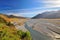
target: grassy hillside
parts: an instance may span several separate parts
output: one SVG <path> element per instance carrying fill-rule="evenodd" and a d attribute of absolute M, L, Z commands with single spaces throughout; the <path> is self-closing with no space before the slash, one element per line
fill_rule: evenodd
<path fill-rule="evenodd" d="M 25 21 L 23 20 L 21 20 L 17 18 L 8 18 L 8 17 L 4 15 L 0 15 L 0 40 L 32 40 L 31 36 L 29 31 L 25 32 L 24 32 L 21 30 L 17 30 L 14 26 L 14 25 L 9 22 L 16 22 L 19 23 L 16 21 L 20 20 L 21 21 L 20 24 L 21 26 Z M 21 23 L 22 21 L 22 24 Z"/>
<path fill-rule="evenodd" d="M 20 30 L 17 31 L 16 29 L 12 29 L 2 23 L 0 23 L 0 40 L 23 40 L 21 39 L 26 40 L 31 40 L 31 37 L 29 32 L 24 32 Z"/>
<path fill-rule="evenodd" d="M 27 20 L 26 18 L 21 18 L 17 17 L 19 18 L 11 17 L 10 18 L 6 15 L 2 14 L 0 14 L 0 17 L 4 19 L 5 20 L 7 21 L 5 22 L 17 22 L 20 26 L 24 24 Z"/>

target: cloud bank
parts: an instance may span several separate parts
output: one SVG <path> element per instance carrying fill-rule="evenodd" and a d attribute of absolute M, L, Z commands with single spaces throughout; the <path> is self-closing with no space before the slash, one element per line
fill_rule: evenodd
<path fill-rule="evenodd" d="M 41 3 L 39 2 L 43 1 L 42 2 L 44 5 L 44 7 L 49 8 L 60 7 L 60 0 L 40 0 L 36 1 L 38 0 L 35 1 Z"/>

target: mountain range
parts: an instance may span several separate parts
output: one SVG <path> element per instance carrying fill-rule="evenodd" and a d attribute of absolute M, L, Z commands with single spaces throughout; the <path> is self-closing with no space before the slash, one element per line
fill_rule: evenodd
<path fill-rule="evenodd" d="M 39 18 L 48 18 L 49 19 L 60 18 L 60 10 L 58 11 L 47 11 L 37 15 L 33 17 L 32 18 L 32 19 Z"/>
<path fill-rule="evenodd" d="M 25 17 L 20 16 L 10 15 L 0 13 L 0 16 L 5 16 L 9 18 L 20 18 L 24 19 Z"/>

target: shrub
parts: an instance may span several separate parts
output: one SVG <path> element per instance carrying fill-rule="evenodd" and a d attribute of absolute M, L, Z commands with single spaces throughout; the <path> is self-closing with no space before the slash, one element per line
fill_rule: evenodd
<path fill-rule="evenodd" d="M 9 23 L 8 21 L 7 26 L 15 26 L 10 22 Z"/>
<path fill-rule="evenodd" d="M 25 32 L 23 32 L 20 30 L 18 31 L 17 32 L 17 33 L 20 37 L 21 39 L 28 40 L 32 40 L 31 36 L 29 31 Z"/>

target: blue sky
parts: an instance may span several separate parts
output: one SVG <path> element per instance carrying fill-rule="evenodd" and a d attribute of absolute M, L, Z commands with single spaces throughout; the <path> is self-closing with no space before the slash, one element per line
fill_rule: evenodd
<path fill-rule="evenodd" d="M 38 14 L 39 13 L 41 13 L 47 11 L 60 10 L 60 0 L 0 0 L 0 13 L 9 14 L 9 15 L 13 14 L 11 15 L 21 16 L 28 17 L 32 17 Z"/>

